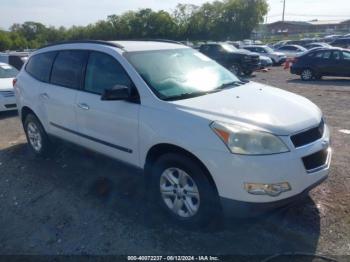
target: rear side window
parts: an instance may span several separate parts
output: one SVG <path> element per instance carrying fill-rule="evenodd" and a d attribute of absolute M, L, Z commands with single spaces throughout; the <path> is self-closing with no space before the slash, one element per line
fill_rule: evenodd
<path fill-rule="evenodd" d="M 52 67 L 53 61 L 57 53 L 58 52 L 49 52 L 47 53 L 37 54 L 30 58 L 27 64 L 25 69 L 29 74 L 35 78 L 40 81 L 47 82 L 49 82 L 50 72 Z"/>
<path fill-rule="evenodd" d="M 60 51 L 56 58 L 52 69 L 51 82 L 53 84 L 75 89 L 79 89 L 82 81 L 83 72 L 86 62 L 88 55 L 88 51 L 76 50 L 68 50 L 64 51 Z"/>
<path fill-rule="evenodd" d="M 110 56 L 106 54 L 98 52 L 92 52 L 89 57 L 89 59 L 86 71 L 85 82 L 85 90 L 92 93 L 98 94 L 102 94 L 105 89 L 110 89 L 117 85 L 121 85 L 129 87 L 132 87 L 132 83 L 129 77 L 123 68 L 117 60 Z"/>

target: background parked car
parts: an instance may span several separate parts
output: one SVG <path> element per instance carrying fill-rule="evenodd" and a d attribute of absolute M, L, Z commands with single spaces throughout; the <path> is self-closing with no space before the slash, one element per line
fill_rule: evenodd
<path fill-rule="evenodd" d="M 274 65 L 279 65 L 285 62 L 286 60 L 286 55 L 280 52 L 277 52 L 275 51 L 271 48 L 267 46 L 263 46 L 253 45 L 252 46 L 248 46 L 242 47 L 245 49 L 249 51 L 254 52 L 267 57 L 271 58 L 272 61 Z"/>
<path fill-rule="evenodd" d="M 8 64 L 0 62 L 0 112 L 3 111 L 15 110 L 17 109 L 15 97 L 13 89 L 13 80 L 16 76 L 18 74 L 18 70 Z"/>
<path fill-rule="evenodd" d="M 288 57 L 294 57 L 306 51 L 307 51 L 307 49 L 301 46 L 297 45 L 285 45 L 275 50 L 282 53 L 283 53 Z"/>
<path fill-rule="evenodd" d="M 324 49 L 318 49 L 314 51 L 306 53 L 298 57 L 296 57 L 290 70 L 292 74 L 300 75 L 302 80 L 321 79 L 322 76 L 339 76 L 350 77 L 350 51 L 344 49 L 336 48 L 326 48 Z"/>
<path fill-rule="evenodd" d="M 8 64 L 14 67 L 18 70 L 20 70 L 23 64 L 27 61 L 29 54 L 28 52 L 10 52 L 8 53 L 0 53 L 0 62 Z"/>
<path fill-rule="evenodd" d="M 259 67 L 262 69 L 270 67 L 274 64 L 273 63 L 272 59 L 266 56 L 265 56 L 257 54 L 258 55 L 259 55 L 260 63 L 261 66 Z"/>
<path fill-rule="evenodd" d="M 314 42 L 316 43 L 312 43 L 305 45 L 305 48 L 310 50 L 311 49 L 316 47 L 327 48 L 331 48 L 332 46 L 327 43 L 319 42 Z"/>
<path fill-rule="evenodd" d="M 330 43 L 330 45 L 335 46 L 333 47 L 349 48 L 350 48 L 350 38 L 340 38 L 338 39 L 337 39 Z"/>
<path fill-rule="evenodd" d="M 237 75 L 239 75 L 242 73 L 245 75 L 251 75 L 253 71 L 254 71 L 260 68 L 260 62 L 259 55 L 253 54 L 246 50 L 238 49 L 233 46 L 226 43 L 211 43 L 209 44 L 205 44 L 201 46 L 199 50 L 201 52 L 219 63 Z"/>

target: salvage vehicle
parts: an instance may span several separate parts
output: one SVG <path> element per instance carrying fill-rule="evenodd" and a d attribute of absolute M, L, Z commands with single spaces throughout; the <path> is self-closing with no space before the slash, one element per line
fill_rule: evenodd
<path fill-rule="evenodd" d="M 236 75 L 239 76 L 242 74 L 249 77 L 252 73 L 260 68 L 260 62 L 259 55 L 252 53 L 246 50 L 238 49 L 232 45 L 225 43 L 209 43 L 201 46 L 199 50 L 202 53 L 214 60 L 228 69 Z"/>
<path fill-rule="evenodd" d="M 286 60 L 287 56 L 283 53 L 274 51 L 273 49 L 267 46 L 264 46 L 254 45 L 252 46 L 244 46 L 243 48 L 249 51 L 257 53 L 261 55 L 269 57 L 272 61 L 274 65 L 279 65 L 283 64 Z"/>
<path fill-rule="evenodd" d="M 18 70 L 8 64 L 0 62 L 0 112 L 5 111 L 16 110 L 17 108 L 15 95 L 13 89 L 13 81 L 17 74 L 18 74 Z"/>
<path fill-rule="evenodd" d="M 54 44 L 40 49 L 33 53 L 18 75 L 14 83 L 19 112 L 30 149 L 36 156 L 44 156 L 53 152 L 55 138 L 62 139 L 143 169 L 149 192 L 155 202 L 176 221 L 187 226 L 203 225 L 220 216 L 222 211 L 229 215 L 248 216 L 286 205 L 298 199 L 327 178 L 331 161 L 330 134 L 320 109 L 308 99 L 295 94 L 254 82 L 242 81 L 224 67 L 196 50 L 177 43 L 157 41 L 79 41 Z"/>
<path fill-rule="evenodd" d="M 300 75 L 302 80 L 307 81 L 314 79 L 319 80 L 324 76 L 331 76 L 350 77 L 350 51 L 345 49 L 337 48 L 317 48 L 295 58 L 291 67 L 289 71 L 293 74 Z"/>

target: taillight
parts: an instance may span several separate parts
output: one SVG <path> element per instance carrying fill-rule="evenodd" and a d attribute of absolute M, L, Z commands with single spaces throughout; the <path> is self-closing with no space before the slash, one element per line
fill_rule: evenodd
<path fill-rule="evenodd" d="M 15 77 L 12 82 L 13 86 L 14 87 L 17 81 L 17 79 Z"/>

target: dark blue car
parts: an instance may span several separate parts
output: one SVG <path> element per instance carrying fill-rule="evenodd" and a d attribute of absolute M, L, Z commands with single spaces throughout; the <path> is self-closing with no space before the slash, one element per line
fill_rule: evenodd
<path fill-rule="evenodd" d="M 300 56 L 296 57 L 290 70 L 292 74 L 300 75 L 302 80 L 308 81 L 314 79 L 320 79 L 324 76 L 333 76 L 350 77 L 350 50 L 338 48 L 319 48 L 302 54 Z"/>

